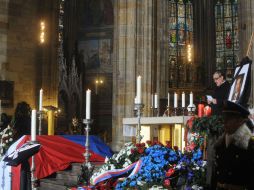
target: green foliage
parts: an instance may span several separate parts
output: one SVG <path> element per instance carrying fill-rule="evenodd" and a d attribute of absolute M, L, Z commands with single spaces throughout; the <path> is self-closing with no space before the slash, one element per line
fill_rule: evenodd
<path fill-rule="evenodd" d="M 217 115 L 212 115 L 214 116 L 205 117 L 195 118 L 192 125 L 191 132 L 193 132 L 201 134 L 203 136 L 218 136 L 222 134 L 224 129 L 223 119 L 222 117 Z"/>

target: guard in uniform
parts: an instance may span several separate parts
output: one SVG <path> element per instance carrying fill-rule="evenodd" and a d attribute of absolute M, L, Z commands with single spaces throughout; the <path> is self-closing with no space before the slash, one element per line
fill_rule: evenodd
<path fill-rule="evenodd" d="M 246 122 L 248 119 L 249 111 L 240 105 L 229 101 L 227 101 L 223 111 L 224 122 L 225 132 L 218 140 L 215 145 L 215 168 L 212 181 L 213 185 L 213 189 L 220 190 L 254 190 L 254 138 L 249 128 L 246 124 Z"/>

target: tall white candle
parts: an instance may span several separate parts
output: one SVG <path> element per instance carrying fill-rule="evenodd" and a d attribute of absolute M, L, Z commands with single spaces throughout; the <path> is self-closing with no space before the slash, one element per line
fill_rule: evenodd
<path fill-rule="evenodd" d="M 31 141 L 36 141 L 36 111 L 37 110 L 33 109 L 31 115 Z"/>
<path fill-rule="evenodd" d="M 141 104 L 141 76 L 138 76 L 137 79 L 137 91 L 136 89 L 137 93 L 137 103 L 140 104 Z"/>
<path fill-rule="evenodd" d="M 91 119 L 91 90 L 88 89 L 86 92 L 86 119 Z"/>
<path fill-rule="evenodd" d="M 170 107 L 170 93 L 168 91 L 168 105 L 166 106 Z"/>
<path fill-rule="evenodd" d="M 174 108 L 177 108 L 178 104 L 177 106 L 178 102 L 177 97 L 177 93 L 175 91 L 174 96 Z"/>
<path fill-rule="evenodd" d="M 154 108 L 158 108 L 158 96 L 155 92 L 154 99 Z"/>
<path fill-rule="evenodd" d="M 39 96 L 39 111 L 42 111 L 42 105 L 43 99 L 42 101 L 43 97 L 43 89 L 40 89 Z"/>
<path fill-rule="evenodd" d="M 193 103 L 193 93 L 191 91 L 189 98 L 190 96 L 190 104 L 192 107 Z"/>
<path fill-rule="evenodd" d="M 186 93 L 182 92 L 182 107 L 185 107 L 185 94 Z"/>

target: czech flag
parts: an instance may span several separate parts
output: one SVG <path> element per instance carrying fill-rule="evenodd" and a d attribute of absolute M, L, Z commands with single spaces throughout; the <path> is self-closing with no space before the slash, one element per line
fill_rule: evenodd
<path fill-rule="evenodd" d="M 83 163 L 85 160 L 84 156 L 85 148 L 85 143 L 86 137 L 82 135 L 50 136 L 43 135 L 41 136 L 37 136 L 37 140 L 41 145 L 39 152 L 35 156 L 35 167 L 36 165 L 35 178 L 40 179 L 48 176 L 55 172 L 66 169 L 72 163 Z M 20 178 L 21 164 L 16 167 L 7 166 L 7 163 L 2 160 L 0 163 L 0 190 L 20 190 Z M 89 151 L 91 155 L 89 160 L 92 162 L 104 162 L 106 156 L 111 157 L 113 153 L 109 147 L 101 140 L 95 136 L 89 136 L 89 144 L 90 142 Z M 6 154 L 7 155 L 11 153 L 20 147 L 26 142 L 30 141 L 30 136 L 27 135 L 22 137 L 17 141 L 11 145 Z M 31 157 L 30 159 L 30 166 L 31 164 Z"/>

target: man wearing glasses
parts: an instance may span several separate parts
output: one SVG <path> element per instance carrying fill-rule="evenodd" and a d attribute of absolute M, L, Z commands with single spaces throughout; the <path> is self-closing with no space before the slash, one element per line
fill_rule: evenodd
<path fill-rule="evenodd" d="M 215 89 L 214 90 L 213 97 L 209 98 L 207 101 L 207 103 L 211 106 L 213 115 L 222 115 L 222 112 L 224 104 L 227 100 L 230 89 L 230 85 L 228 81 L 225 80 L 225 75 L 220 71 L 216 71 L 213 75 L 213 79 L 216 85 Z M 209 189 L 214 190 L 211 185 L 212 185 L 212 174 L 214 169 L 213 166 L 215 152 L 214 151 L 214 144 L 216 140 L 216 138 L 209 138 L 207 144 L 207 174 L 206 176 L 207 180 L 206 182 L 209 188 Z"/>
<path fill-rule="evenodd" d="M 223 103 L 223 102 L 227 100 L 230 88 L 230 86 L 229 82 L 225 80 L 225 77 L 221 70 L 220 72 L 218 69 L 213 75 L 213 79 L 216 85 L 215 89 L 214 90 L 213 98 L 212 99 L 207 101 L 208 103 L 212 108 L 212 114 L 215 115 L 220 115 L 222 111 Z"/>

